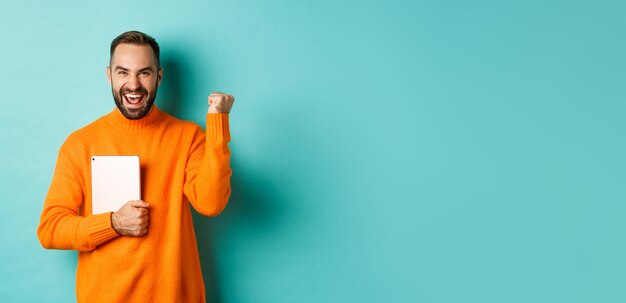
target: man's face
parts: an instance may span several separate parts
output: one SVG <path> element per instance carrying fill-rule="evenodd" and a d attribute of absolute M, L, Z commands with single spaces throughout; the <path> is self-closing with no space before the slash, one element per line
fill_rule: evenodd
<path fill-rule="evenodd" d="M 128 119 L 140 119 L 149 113 L 156 98 L 157 89 L 160 84 L 162 76 L 162 70 L 157 65 L 157 61 L 150 46 L 146 45 L 138 45 L 123 43 L 117 46 L 111 59 L 110 65 L 107 69 L 107 76 L 111 84 L 113 96 L 116 104 L 121 113 Z"/>

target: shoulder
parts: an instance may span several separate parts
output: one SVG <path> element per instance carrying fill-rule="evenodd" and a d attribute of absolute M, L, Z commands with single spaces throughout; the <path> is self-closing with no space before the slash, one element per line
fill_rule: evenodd
<path fill-rule="evenodd" d="M 90 123 L 70 133 L 67 137 L 63 145 L 73 146 L 78 145 L 83 145 L 97 137 L 99 130 L 108 127 L 104 124 L 106 123 L 105 119 L 106 115 L 104 115 Z"/>
<path fill-rule="evenodd" d="M 89 149 L 89 147 L 103 138 L 111 128 L 110 123 L 106 120 L 110 113 L 101 116 L 89 123 L 71 132 L 65 139 L 59 150 L 59 154 L 63 154 L 73 158 L 74 157 L 84 157 L 84 155 Z"/>

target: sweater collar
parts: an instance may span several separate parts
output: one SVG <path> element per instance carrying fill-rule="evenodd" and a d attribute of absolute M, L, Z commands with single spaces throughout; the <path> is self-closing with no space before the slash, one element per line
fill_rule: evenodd
<path fill-rule="evenodd" d="M 143 117 L 139 119 L 134 120 L 126 118 L 118 109 L 116 106 L 113 111 L 106 116 L 108 121 L 114 126 L 118 128 L 125 129 L 145 129 L 157 124 L 162 118 L 163 114 L 157 107 L 157 106 L 153 104 L 151 111 Z"/>

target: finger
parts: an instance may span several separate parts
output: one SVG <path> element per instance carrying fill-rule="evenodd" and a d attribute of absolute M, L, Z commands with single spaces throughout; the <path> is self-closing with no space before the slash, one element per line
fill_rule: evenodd
<path fill-rule="evenodd" d="M 137 207 L 142 204 L 142 201 L 140 200 L 132 200 L 134 201 L 130 201 L 126 204 L 132 207 Z"/>
<path fill-rule="evenodd" d="M 131 201 L 130 204 L 131 206 L 136 207 L 145 208 L 149 207 L 149 203 L 139 200 L 135 200 L 137 201 Z"/>
<path fill-rule="evenodd" d="M 224 97 L 223 96 L 215 95 L 217 96 L 213 96 L 209 97 L 209 102 L 212 104 L 217 103 L 221 103 L 224 99 Z"/>
<path fill-rule="evenodd" d="M 136 211 L 135 214 L 135 218 L 137 218 L 141 220 L 144 216 L 145 216 L 147 215 L 140 213 L 142 212 Z M 139 210 L 141 209 L 136 209 Z"/>

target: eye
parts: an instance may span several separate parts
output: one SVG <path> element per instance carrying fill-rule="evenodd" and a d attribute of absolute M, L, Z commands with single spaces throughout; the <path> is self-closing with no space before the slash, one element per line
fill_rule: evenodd
<path fill-rule="evenodd" d="M 127 75 L 127 72 L 122 70 L 120 70 L 116 73 L 119 75 Z"/>
<path fill-rule="evenodd" d="M 148 71 L 144 71 L 140 73 L 140 75 L 145 76 L 146 76 L 146 77 L 151 75 L 152 74 Z"/>

